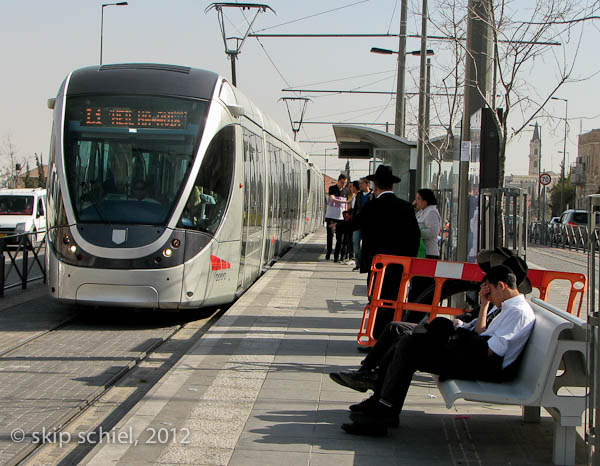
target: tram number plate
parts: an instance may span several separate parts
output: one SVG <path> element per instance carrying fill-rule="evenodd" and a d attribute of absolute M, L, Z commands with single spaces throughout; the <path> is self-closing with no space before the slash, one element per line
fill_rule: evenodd
<path fill-rule="evenodd" d="M 226 280 L 227 274 L 226 272 L 216 272 L 215 275 L 215 281 L 222 281 Z"/>

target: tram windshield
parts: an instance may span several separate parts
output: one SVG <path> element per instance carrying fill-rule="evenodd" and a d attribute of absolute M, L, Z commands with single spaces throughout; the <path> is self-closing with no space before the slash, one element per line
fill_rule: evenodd
<path fill-rule="evenodd" d="M 203 130 L 209 102 L 189 99 L 149 96 L 84 96 L 69 98 L 67 102 L 65 128 L 65 173 L 76 219 L 81 222 L 103 223 L 165 225 L 188 177 Z"/>

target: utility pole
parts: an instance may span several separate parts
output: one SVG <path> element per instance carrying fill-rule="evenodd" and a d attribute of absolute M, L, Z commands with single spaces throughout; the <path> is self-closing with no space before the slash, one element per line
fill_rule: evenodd
<path fill-rule="evenodd" d="M 427 0 L 423 0 L 422 5 L 421 49 L 420 56 L 420 69 L 419 92 L 418 130 L 417 149 L 416 183 L 415 192 L 425 186 L 424 162 L 425 127 L 426 87 L 427 38 L 428 7 Z"/>
<path fill-rule="evenodd" d="M 469 0 L 468 9 L 467 44 L 465 79 L 464 106 L 462 126 L 461 146 L 459 158 L 459 183 L 458 204 L 457 253 L 456 260 L 466 262 L 468 254 L 469 222 L 469 178 L 470 146 L 471 137 L 470 132 L 470 118 L 474 112 L 484 107 L 485 102 L 481 95 L 489 94 L 491 77 L 490 72 L 493 53 L 487 7 L 488 2 L 481 0 Z"/>
<path fill-rule="evenodd" d="M 400 25 L 397 74 L 396 102 L 394 134 L 403 138 L 405 134 L 405 77 L 407 26 L 407 4 L 408 0 L 401 0 L 401 10 Z"/>
<path fill-rule="evenodd" d="M 205 10 L 205 14 L 212 9 L 216 10 L 225 47 L 225 52 L 231 61 L 232 85 L 237 86 L 236 68 L 235 63 L 243 45 L 250 32 L 255 21 L 259 13 L 269 10 L 275 13 L 268 5 L 264 4 L 242 3 L 211 3 Z M 242 10 L 256 10 L 254 17 L 248 23 L 248 27 L 243 37 L 228 37 L 225 31 L 225 23 L 224 8 L 238 8 Z M 235 41 L 235 47 L 230 47 L 227 41 Z"/>
<path fill-rule="evenodd" d="M 562 178 L 561 201 L 561 214 L 565 209 L 565 191 L 566 161 L 566 145 L 568 130 L 568 99 L 557 97 L 552 96 L 551 99 L 556 100 L 563 101 L 565 104 L 565 127 L 563 145 L 563 157 L 561 174 Z"/>

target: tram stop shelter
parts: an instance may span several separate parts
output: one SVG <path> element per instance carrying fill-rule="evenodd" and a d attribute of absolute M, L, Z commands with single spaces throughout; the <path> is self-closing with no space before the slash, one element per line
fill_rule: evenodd
<path fill-rule="evenodd" d="M 394 173 L 401 178 L 401 182 L 394 185 L 394 193 L 404 199 L 412 199 L 414 195 L 414 186 L 416 171 L 416 152 L 417 142 L 382 131 L 362 126 L 337 124 L 332 125 L 338 147 L 339 158 L 346 159 L 361 159 L 370 160 L 369 172 L 373 173 L 379 164 L 391 165 Z M 425 179 L 429 178 L 427 174 L 431 172 L 432 158 L 426 155 L 425 165 L 426 175 Z"/>

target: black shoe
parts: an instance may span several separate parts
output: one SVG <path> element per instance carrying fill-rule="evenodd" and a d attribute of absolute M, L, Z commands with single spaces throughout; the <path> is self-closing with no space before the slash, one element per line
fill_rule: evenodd
<path fill-rule="evenodd" d="M 358 271 L 360 270 L 360 266 L 356 265 L 358 266 L 356 266 L 351 270 L 354 271 Z"/>
<path fill-rule="evenodd" d="M 387 427 L 395 428 L 399 426 L 399 412 L 392 408 L 385 407 L 381 403 L 377 402 L 372 404 L 369 408 L 367 412 L 361 412 L 355 411 L 350 414 L 350 418 L 354 423 L 370 425 L 373 424 L 378 424 Z"/>
<path fill-rule="evenodd" d="M 345 372 L 341 372 L 338 374 L 344 385 L 357 391 L 365 392 L 369 389 L 374 389 L 376 385 L 377 379 L 377 374 L 373 372 L 361 371 L 347 371 Z"/>
<path fill-rule="evenodd" d="M 341 376 L 341 373 L 330 373 L 329 375 L 331 379 L 332 380 L 340 385 L 356 390 L 362 392 L 366 392 L 368 388 L 360 389 L 348 384 Z"/>
<path fill-rule="evenodd" d="M 341 428 L 346 432 L 353 435 L 357 435 L 379 437 L 387 436 L 388 432 L 386 425 L 376 424 L 367 424 L 359 423 L 353 422 L 355 423 L 348 423 L 342 424 Z"/>
<path fill-rule="evenodd" d="M 330 260 L 331 254 L 330 252 L 327 252 L 325 258 L 326 260 Z"/>
<path fill-rule="evenodd" d="M 352 412 L 358 412 L 367 413 L 373 409 L 374 404 L 378 402 L 378 398 L 374 396 L 364 399 L 362 402 L 350 405 L 348 409 Z"/>
<path fill-rule="evenodd" d="M 335 257 L 334 258 L 334 262 L 337 263 L 339 262 L 339 258 Z"/>
<path fill-rule="evenodd" d="M 366 346 L 358 345 L 357 347 L 357 351 L 364 354 L 368 353 L 371 349 L 371 347 L 370 346 Z"/>

